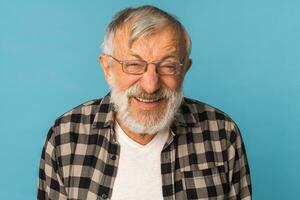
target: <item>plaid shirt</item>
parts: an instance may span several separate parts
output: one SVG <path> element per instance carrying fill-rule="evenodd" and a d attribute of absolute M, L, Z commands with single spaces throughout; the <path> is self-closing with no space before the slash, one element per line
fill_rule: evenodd
<path fill-rule="evenodd" d="M 224 113 L 212 107 L 197 101 L 185 98 L 172 124 L 169 137 L 161 153 L 161 161 L 162 191 L 165 200 L 175 199 L 179 200 L 190 199 L 226 199 L 247 200 L 251 199 L 251 189 L 249 169 L 243 143 L 238 129 L 234 122 Z M 110 100 L 110 94 L 102 99 L 90 101 L 79 106 L 66 113 L 55 121 L 48 134 L 41 158 L 39 176 L 38 199 L 86 199 L 91 200 L 110 199 L 113 191 L 114 181 L 117 173 L 120 149 L 114 134 L 114 110 Z"/>

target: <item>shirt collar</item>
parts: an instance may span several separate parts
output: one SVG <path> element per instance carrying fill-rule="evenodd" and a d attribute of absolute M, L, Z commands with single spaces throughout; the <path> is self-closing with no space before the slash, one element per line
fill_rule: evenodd
<path fill-rule="evenodd" d="M 94 128 L 106 128 L 114 125 L 114 118 L 115 118 L 114 114 L 114 110 L 113 105 L 110 100 L 110 93 L 109 93 L 104 97 L 103 97 L 97 107 L 97 112 L 95 115 L 94 120 L 92 126 Z"/>

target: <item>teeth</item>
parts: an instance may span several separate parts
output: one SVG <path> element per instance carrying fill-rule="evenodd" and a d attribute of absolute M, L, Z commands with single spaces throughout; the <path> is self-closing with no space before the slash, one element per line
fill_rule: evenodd
<path fill-rule="evenodd" d="M 156 99 L 144 99 L 136 97 L 135 96 L 136 99 L 142 102 L 148 103 L 155 102 L 161 99 L 158 98 Z"/>

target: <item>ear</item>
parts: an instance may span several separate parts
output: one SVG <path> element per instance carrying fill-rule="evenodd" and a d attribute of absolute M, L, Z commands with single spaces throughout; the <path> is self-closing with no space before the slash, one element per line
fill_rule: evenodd
<path fill-rule="evenodd" d="M 192 59 L 188 58 L 190 59 L 187 59 L 185 63 L 185 67 L 184 74 L 188 73 L 187 72 L 190 68 L 192 64 Z"/>
<path fill-rule="evenodd" d="M 110 68 L 108 64 L 109 63 L 108 58 L 108 56 L 104 54 L 101 54 L 99 57 L 99 61 L 105 76 L 106 82 L 107 80 L 108 85 L 111 85 L 112 82 L 111 77 L 111 72 Z"/>

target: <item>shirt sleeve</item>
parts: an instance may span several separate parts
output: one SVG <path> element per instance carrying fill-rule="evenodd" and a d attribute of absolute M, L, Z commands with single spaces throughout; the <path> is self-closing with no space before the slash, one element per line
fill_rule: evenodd
<path fill-rule="evenodd" d="M 62 200 L 67 199 L 66 192 L 62 179 L 59 174 L 57 157 L 56 154 L 54 134 L 54 130 L 55 129 L 51 128 L 48 133 L 48 134 L 42 153 L 40 162 L 39 175 L 38 188 L 37 199 L 40 200 L 47 200 L 51 199 L 55 200 L 57 199 Z"/>
<path fill-rule="evenodd" d="M 251 184 L 250 175 L 250 171 L 248 163 L 245 149 L 240 132 L 237 126 L 233 123 L 231 129 L 230 138 L 229 138 L 231 145 L 228 150 L 230 173 L 229 171 L 231 182 L 229 196 L 229 200 L 251 200 L 252 191 Z"/>

